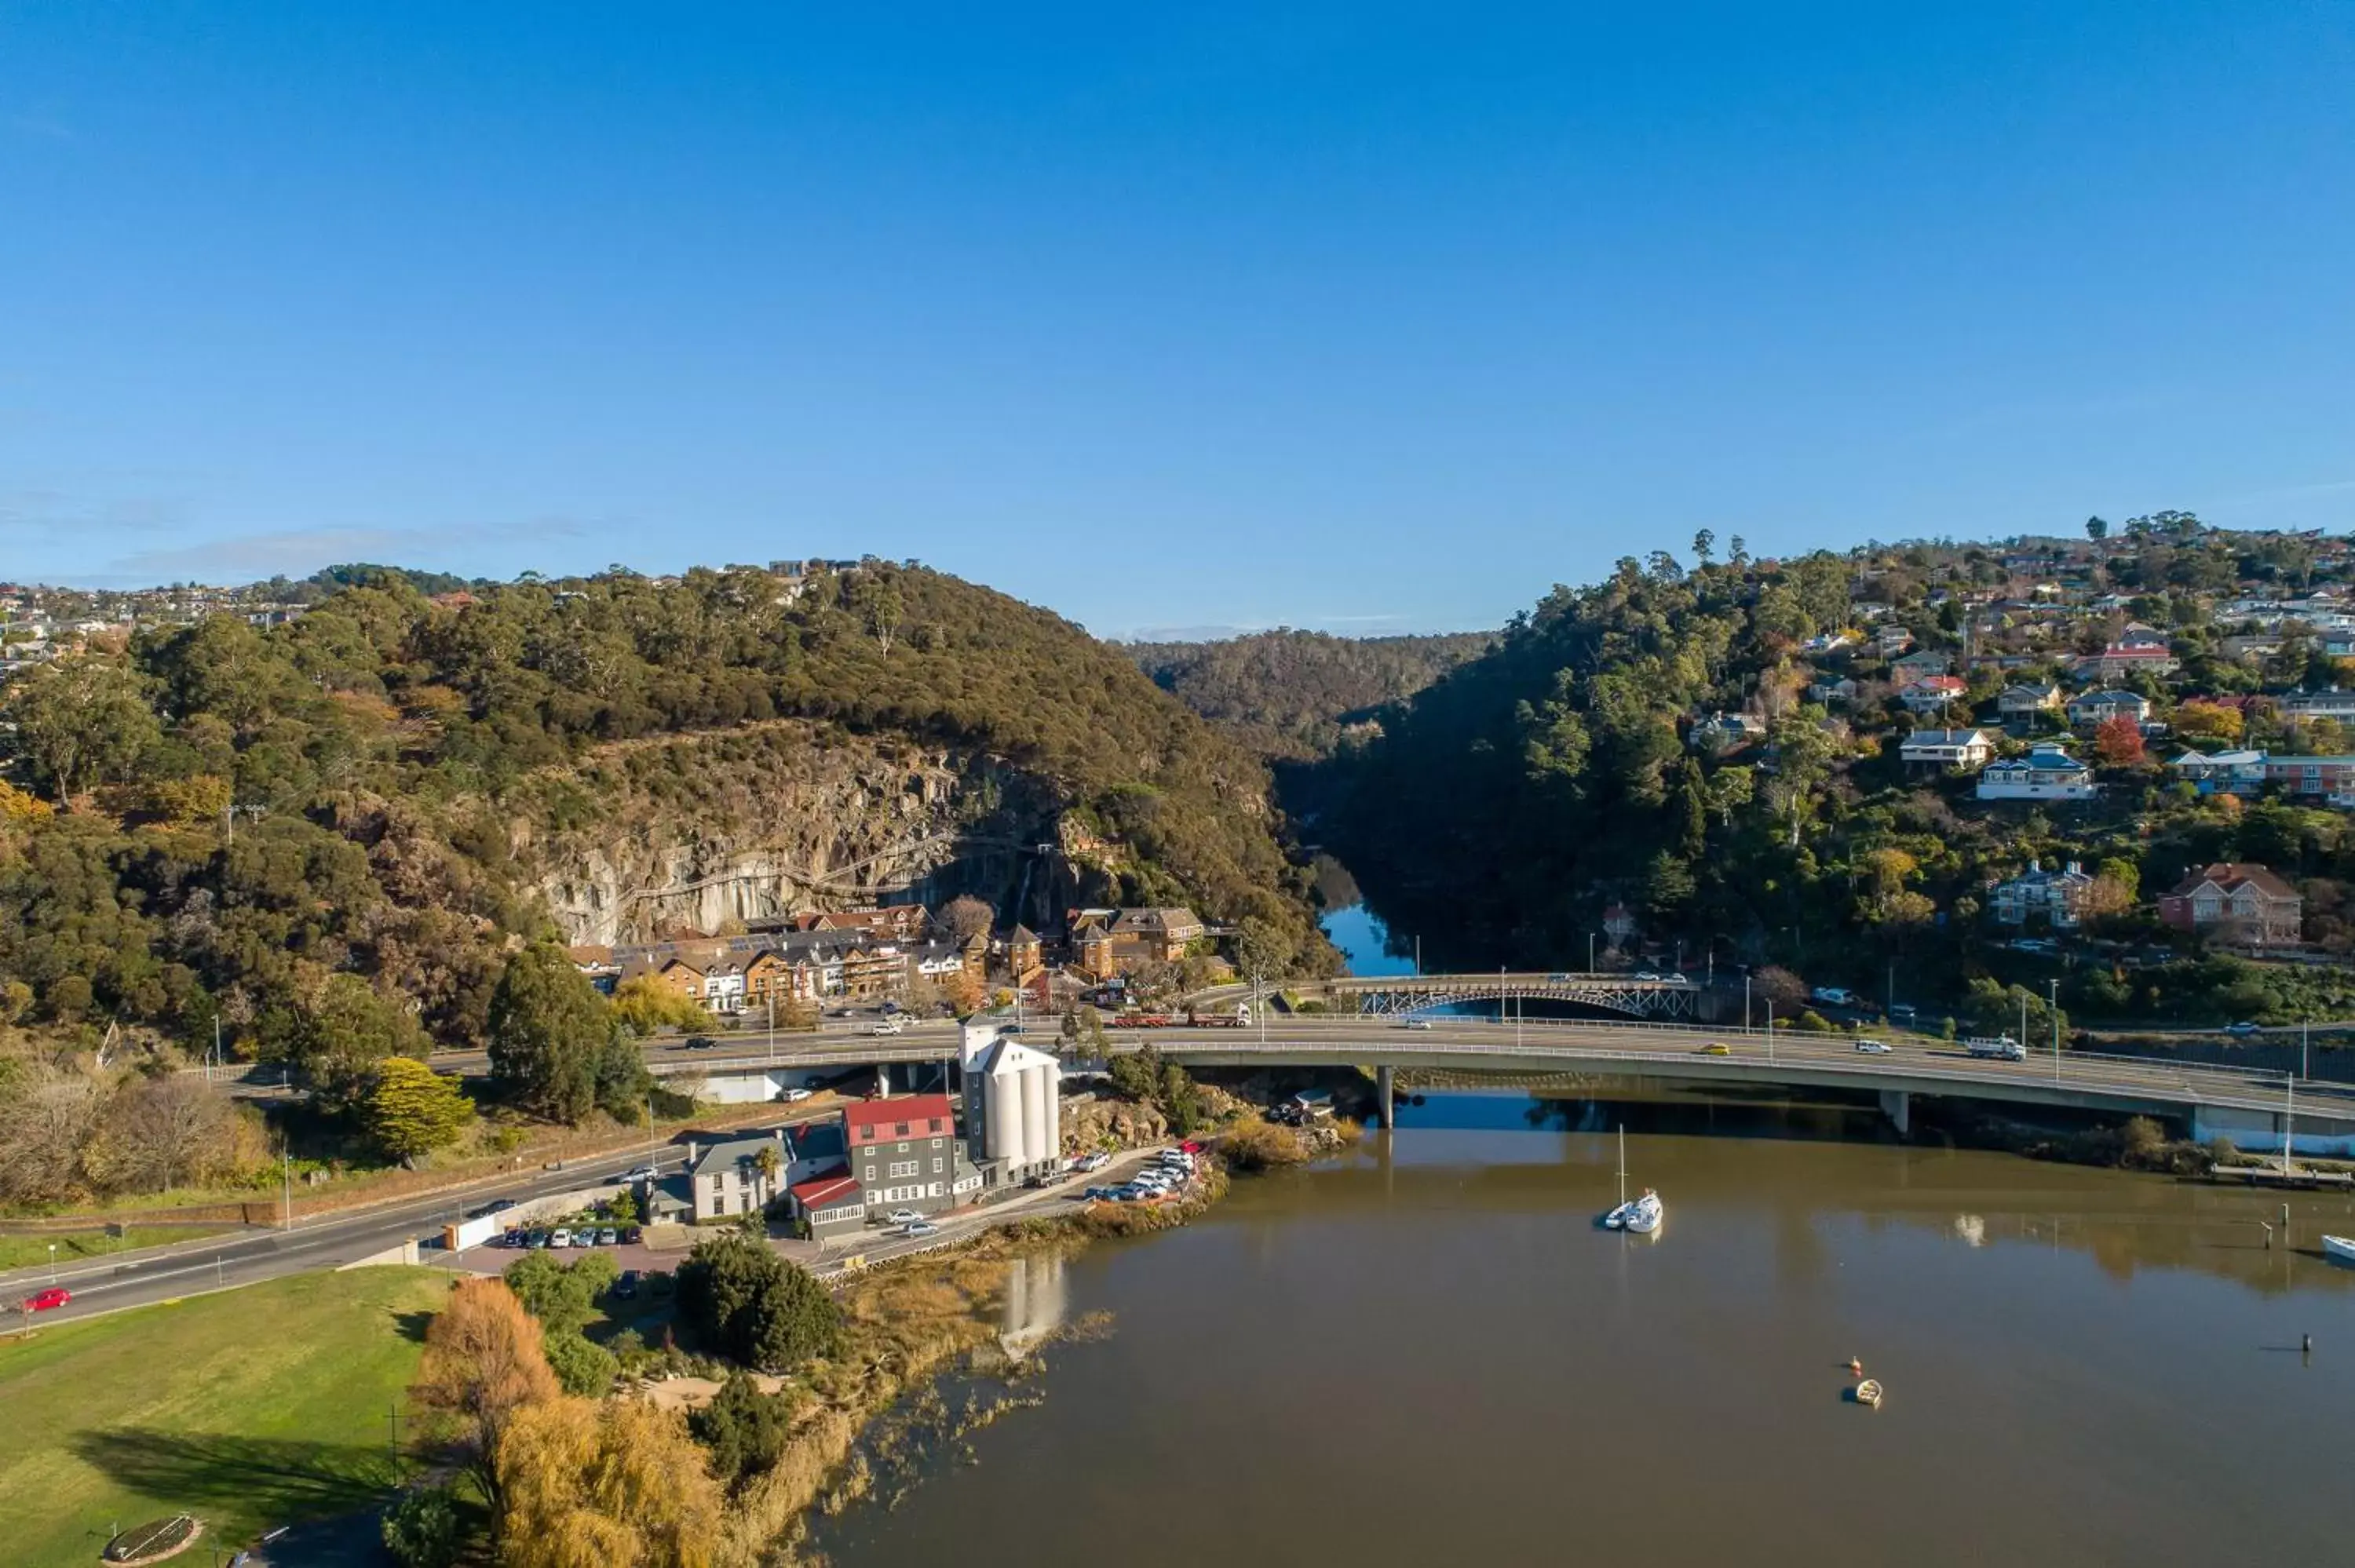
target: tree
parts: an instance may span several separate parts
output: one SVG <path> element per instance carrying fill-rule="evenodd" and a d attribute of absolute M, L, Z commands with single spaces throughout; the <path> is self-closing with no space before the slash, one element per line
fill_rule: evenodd
<path fill-rule="evenodd" d="M 1704 567 L 1710 564 L 1715 545 L 1715 536 L 1711 529 L 1702 528 L 1697 532 L 1692 540 L 1692 548 L 1699 563 Z"/>
<path fill-rule="evenodd" d="M 299 1005 L 286 1049 L 324 1107 L 337 1112 L 357 1107 L 389 1059 L 398 1056 L 423 1059 L 432 1044 L 412 1013 L 355 973 L 330 974 L 312 997 Z"/>
<path fill-rule="evenodd" d="M 462 1093 L 458 1078 L 436 1074 L 425 1063 L 405 1056 L 389 1056 L 379 1063 L 363 1107 L 362 1121 L 369 1138 L 390 1157 L 406 1161 L 454 1143 L 475 1117 L 474 1106 Z"/>
<path fill-rule="evenodd" d="M 640 1035 L 651 1035 L 663 1026 L 690 1031 L 708 1027 L 712 1020 L 700 1002 L 653 976 L 640 975 L 623 981 L 616 987 L 612 1001 L 613 1011 L 619 1019 Z"/>
<path fill-rule="evenodd" d="M 2086 535 L 2093 541 L 2099 542 L 2106 538 L 2110 524 L 2100 516 L 2094 515 L 2088 518 L 2084 525 Z"/>
<path fill-rule="evenodd" d="M 611 1255 L 602 1251 L 590 1252 L 568 1264 L 548 1251 L 531 1251 L 509 1265 L 502 1275 L 505 1283 L 549 1336 L 579 1332 L 596 1317 L 596 1300 L 615 1282 L 619 1269 Z"/>
<path fill-rule="evenodd" d="M 2223 705 L 2194 700 L 2179 705 L 2172 717 L 2172 725 L 2177 733 L 2188 738 L 2201 739 L 2228 744 L 2238 742 L 2243 736 L 2245 718 L 2240 710 Z"/>
<path fill-rule="evenodd" d="M 763 1393 L 751 1376 L 741 1371 L 731 1373 L 709 1404 L 688 1415 L 689 1433 L 707 1449 L 713 1470 L 724 1483 L 735 1484 L 773 1467 L 791 1436 L 794 1402 L 781 1394 Z"/>
<path fill-rule="evenodd" d="M 764 1145 L 754 1154 L 753 1164 L 759 1174 L 773 1191 L 775 1183 L 783 1167 L 783 1162 L 777 1147 L 773 1143 Z"/>
<path fill-rule="evenodd" d="M 410 1401 L 442 1425 L 464 1468 L 474 1478 L 497 1515 L 503 1503 L 498 1453 L 509 1425 L 522 1410 L 559 1398 L 560 1390 L 544 1354 L 542 1329 L 505 1283 L 486 1277 L 463 1278 L 453 1288 L 448 1304 L 430 1323 L 417 1376 L 410 1389 Z"/>
<path fill-rule="evenodd" d="M 970 895 L 960 895 L 943 906 L 936 918 L 960 947 L 970 948 L 975 942 L 987 939 L 996 924 L 995 911 L 987 902 Z"/>
<path fill-rule="evenodd" d="M 2130 715 L 2120 714 L 2102 722 L 2097 727 L 2094 738 L 2094 750 L 2103 763 L 2115 767 L 2128 767 L 2141 762 L 2145 755 L 2145 744 L 2140 726 Z"/>
<path fill-rule="evenodd" d="M 1156 1099 L 1173 1136 L 1183 1138 L 1194 1131 L 1202 1119 L 1199 1091 L 1190 1076 L 1176 1062 L 1164 1065 Z"/>
<path fill-rule="evenodd" d="M 577 1332 L 549 1333 L 543 1341 L 549 1366 L 566 1393 L 584 1397 L 601 1397 L 609 1391 L 619 1372 L 619 1361 L 612 1352 Z"/>
<path fill-rule="evenodd" d="M 1261 979 L 1279 978 L 1289 972 L 1296 958 L 1296 946 L 1288 935 L 1273 922 L 1247 915 L 1238 924 L 1235 944 L 1236 965 L 1241 974 Z"/>
<path fill-rule="evenodd" d="M 618 1043 L 642 1075 L 644 1063 L 619 1034 L 607 1005 L 563 952 L 551 943 L 538 943 L 511 958 L 492 998 L 489 1012 L 489 1053 L 494 1079 L 527 1108 L 552 1119 L 577 1123 L 600 1101 L 601 1077 L 612 1075 L 612 1048 Z"/>
<path fill-rule="evenodd" d="M 380 1529 L 384 1544 L 406 1568 L 447 1568 L 456 1561 L 460 1542 L 460 1518 L 451 1489 L 445 1486 L 424 1486 L 409 1489 L 385 1512 Z"/>
<path fill-rule="evenodd" d="M 160 729 L 136 674 L 119 658 L 89 655 L 38 666 L 12 685 L 7 710 L 15 724 L 16 747 L 31 766 L 35 780 L 48 788 L 55 799 L 64 802 L 93 783 L 123 777 L 160 739 Z"/>
<path fill-rule="evenodd" d="M 969 1017 L 981 1010 L 986 1001 L 984 982 L 972 966 L 967 966 L 949 975 L 943 987 L 947 1001 L 959 1017 Z"/>
<path fill-rule="evenodd" d="M 497 1479 L 506 1508 L 500 1562 L 506 1568 L 602 1568 L 624 1563 L 642 1568 L 708 1568 L 716 1557 L 722 1524 L 723 1493 L 679 1414 L 634 1399 L 597 1403 L 564 1396 L 520 1410 L 501 1446 Z"/>
<path fill-rule="evenodd" d="M 757 1370 L 783 1372 L 812 1358 L 832 1353 L 840 1343 L 841 1314 L 833 1298 L 809 1272 L 780 1256 L 757 1237 L 733 1232 L 698 1244 L 677 1273 L 677 1298 L 680 1317 L 704 1349 Z"/>
<path fill-rule="evenodd" d="M 852 606 L 886 656 L 890 653 L 894 640 L 905 616 L 905 601 L 897 585 L 889 577 L 870 568 L 861 575 L 852 591 Z"/>

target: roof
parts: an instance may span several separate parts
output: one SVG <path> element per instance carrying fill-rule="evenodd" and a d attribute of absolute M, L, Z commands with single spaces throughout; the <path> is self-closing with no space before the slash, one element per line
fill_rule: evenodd
<path fill-rule="evenodd" d="M 690 1168 L 698 1174 L 709 1169 L 731 1167 L 740 1162 L 755 1159 L 762 1148 L 775 1150 L 782 1155 L 778 1139 L 772 1135 L 734 1139 L 713 1144 L 699 1150 Z"/>
<path fill-rule="evenodd" d="M 846 1151 L 843 1128 L 837 1120 L 821 1120 L 803 1123 L 787 1129 L 786 1134 L 795 1160 L 816 1160 L 842 1157 Z"/>
<path fill-rule="evenodd" d="M 1018 924 L 1009 934 L 1007 939 L 1010 943 L 1018 944 L 1037 943 L 1040 938 L 1027 925 Z"/>
<path fill-rule="evenodd" d="M 2265 866 L 2250 863 L 2217 863 L 2190 873 L 2170 891 L 2170 896 L 2187 896 L 2196 892 L 2203 884 L 2214 884 L 2221 891 L 2231 892 L 2243 885 L 2254 886 L 2261 894 L 2273 898 L 2294 899 L 2299 896 L 2283 879 Z"/>
<path fill-rule="evenodd" d="M 860 1190 L 857 1178 L 846 1172 L 810 1178 L 789 1188 L 789 1194 L 806 1210 L 815 1211 L 838 1199 L 857 1193 Z"/>
<path fill-rule="evenodd" d="M 2086 765 L 2056 746 L 2041 746 L 2031 749 L 2026 756 L 1999 763 L 1995 766 L 2008 768 L 2026 768 L 2038 770 L 2074 772 L 2087 771 Z"/>
<path fill-rule="evenodd" d="M 1918 729 L 1905 737 L 1902 747 L 1966 746 L 1985 739 L 1984 731 L 1975 728 Z"/>
<path fill-rule="evenodd" d="M 953 1125 L 953 1111 L 948 1096 L 932 1094 L 859 1101 L 844 1107 L 843 1126 L 853 1133 L 861 1128 L 883 1128 L 936 1119 L 943 1124 L 943 1130 Z"/>
<path fill-rule="evenodd" d="M 1113 931 L 1123 934 L 1141 932 L 1163 934 L 1178 927 L 1199 927 L 1202 924 L 1189 908 L 1169 907 L 1125 908 L 1119 911 L 1113 924 Z"/>
<path fill-rule="evenodd" d="M 1038 1067 L 1056 1065 L 1054 1059 L 1021 1043 L 1017 1037 L 1002 1034 L 976 1058 L 972 1070 L 985 1076 L 1017 1074 Z"/>

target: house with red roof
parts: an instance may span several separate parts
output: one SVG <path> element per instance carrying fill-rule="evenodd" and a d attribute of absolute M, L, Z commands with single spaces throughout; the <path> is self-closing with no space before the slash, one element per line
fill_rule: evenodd
<path fill-rule="evenodd" d="M 2160 920 L 2179 929 L 2209 934 L 2221 940 L 2253 946 L 2296 944 L 2302 938 L 2302 895 L 2267 867 L 2248 863 L 2221 863 L 2193 870 L 2158 900 Z"/>

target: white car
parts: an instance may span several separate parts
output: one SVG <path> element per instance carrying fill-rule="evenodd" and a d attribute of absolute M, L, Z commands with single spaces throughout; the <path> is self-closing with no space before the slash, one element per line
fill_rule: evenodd
<path fill-rule="evenodd" d="M 791 1104 L 798 1103 L 812 1097 L 814 1091 L 805 1087 L 792 1087 L 783 1090 L 781 1097 L 783 1103 Z"/>
<path fill-rule="evenodd" d="M 553 1231 L 549 1236 L 549 1246 L 552 1249 L 569 1248 L 573 1245 L 572 1232 L 568 1228 L 559 1227 Z"/>
<path fill-rule="evenodd" d="M 1402 1021 L 1398 1027 L 1410 1030 L 1428 1031 L 1433 1026 L 1428 1019 L 1414 1018 Z"/>
<path fill-rule="evenodd" d="M 1854 1050 L 1859 1054 L 1891 1054 L 1891 1047 L 1885 1043 L 1870 1039 L 1861 1039 L 1855 1043 Z"/>
<path fill-rule="evenodd" d="M 939 1231 L 938 1226 L 922 1220 L 917 1220 L 904 1226 L 903 1233 L 906 1236 L 916 1237 L 928 1236 L 937 1234 Z"/>
<path fill-rule="evenodd" d="M 644 1164 L 636 1167 L 625 1173 L 620 1180 L 626 1182 L 651 1181 L 656 1178 L 658 1172 L 652 1164 Z"/>
<path fill-rule="evenodd" d="M 878 1036 L 891 1036 L 902 1033 L 905 1027 L 904 1022 L 897 1017 L 885 1019 L 872 1026 L 871 1034 Z"/>
<path fill-rule="evenodd" d="M 900 1208 L 892 1211 L 886 1216 L 887 1222 L 893 1224 L 905 1225 L 922 1223 L 922 1215 L 910 1209 Z"/>

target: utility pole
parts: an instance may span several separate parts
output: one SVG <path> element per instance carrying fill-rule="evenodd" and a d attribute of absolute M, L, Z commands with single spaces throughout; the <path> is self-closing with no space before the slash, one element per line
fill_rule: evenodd
<path fill-rule="evenodd" d="M 1765 1001 L 1765 1032 L 1770 1066 L 1774 1062 L 1774 1049 L 1773 1006 L 1771 996 Z"/>
<path fill-rule="evenodd" d="M 1414 952 L 1413 969 L 1415 978 L 1419 978 L 1423 974 L 1421 955 L 1421 938 L 1419 933 L 1413 937 Z"/>
<path fill-rule="evenodd" d="M 2025 987 L 2021 988 L 2020 1003 L 2019 1042 L 2022 1049 L 2025 1050 L 2025 1039 L 2028 1032 L 2026 1027 L 2028 995 Z"/>
<path fill-rule="evenodd" d="M 1589 961 L 1587 972 L 1591 974 L 1595 972 L 1595 960 L 1594 950 L 1596 933 L 1591 930 L 1589 934 Z"/>
<path fill-rule="evenodd" d="M 763 992 L 767 1006 L 767 1032 L 769 1062 L 773 1066 L 775 1056 L 774 986 L 771 984 L 763 987 Z"/>
<path fill-rule="evenodd" d="M 1752 981 L 1750 967 L 1745 964 L 1742 968 L 1744 992 L 1744 1012 L 1743 1030 L 1745 1033 L 1752 1030 Z"/>
<path fill-rule="evenodd" d="M 291 1231 L 292 1219 L 291 1198 L 291 1151 L 282 1142 L 282 1170 L 284 1209 L 283 1230 Z"/>
<path fill-rule="evenodd" d="M 2285 1119 L 2283 1167 L 2284 1175 L 2288 1175 L 2292 1167 L 2292 1151 L 2294 1139 L 2295 1075 L 2286 1075 L 2286 1099 Z"/>
<path fill-rule="evenodd" d="M 2310 1025 L 2308 1022 L 2301 1020 L 2301 1054 L 2299 1074 L 2300 1077 L 2310 1076 L 2308 1052 L 2310 1041 Z"/>

